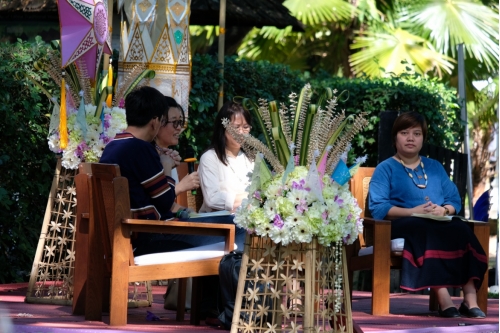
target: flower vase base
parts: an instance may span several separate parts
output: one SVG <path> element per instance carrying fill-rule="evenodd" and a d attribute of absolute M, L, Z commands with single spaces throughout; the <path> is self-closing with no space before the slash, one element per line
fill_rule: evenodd
<path fill-rule="evenodd" d="M 352 332 L 352 317 L 347 280 L 347 273 L 343 251 L 343 247 L 340 243 L 327 247 L 320 245 L 315 238 L 309 243 L 283 245 L 274 243 L 270 238 L 253 235 L 249 235 L 246 240 L 240 275 L 232 324 L 231 332 L 321 332 Z"/>

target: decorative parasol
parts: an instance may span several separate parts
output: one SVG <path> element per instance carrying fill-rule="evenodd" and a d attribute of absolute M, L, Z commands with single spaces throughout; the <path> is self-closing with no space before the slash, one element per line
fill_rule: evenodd
<path fill-rule="evenodd" d="M 108 22 L 108 10 L 106 1 L 98 0 L 58 0 L 58 7 L 60 23 L 61 38 L 62 68 L 80 59 L 85 65 L 90 79 L 94 81 L 103 52 L 112 55 Z"/>

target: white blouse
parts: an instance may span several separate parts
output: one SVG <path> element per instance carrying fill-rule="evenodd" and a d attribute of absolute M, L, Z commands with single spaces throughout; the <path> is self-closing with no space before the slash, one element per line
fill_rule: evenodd
<path fill-rule="evenodd" d="M 208 212 L 222 210 L 226 210 L 231 211 L 237 194 L 243 193 L 250 183 L 251 179 L 250 175 L 254 167 L 254 162 L 250 161 L 244 153 L 240 150 L 237 157 L 227 156 L 228 164 L 227 166 L 220 162 L 216 154 L 214 148 L 206 152 L 201 156 L 198 170 L 203 197 L 203 204 L 199 212 Z"/>

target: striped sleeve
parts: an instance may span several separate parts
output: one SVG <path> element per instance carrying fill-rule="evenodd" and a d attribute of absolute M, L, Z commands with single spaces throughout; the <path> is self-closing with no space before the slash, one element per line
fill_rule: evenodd
<path fill-rule="evenodd" d="M 164 174 L 162 169 L 161 171 L 152 177 L 142 182 L 141 183 L 145 190 L 149 194 L 151 198 L 157 198 L 171 190 L 171 185 L 168 178 Z"/>

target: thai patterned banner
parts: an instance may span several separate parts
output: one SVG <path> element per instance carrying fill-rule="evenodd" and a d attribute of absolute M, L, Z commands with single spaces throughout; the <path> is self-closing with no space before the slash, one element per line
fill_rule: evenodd
<path fill-rule="evenodd" d="M 126 0 L 118 4 L 122 13 L 121 38 L 118 79 L 120 83 L 126 80 L 127 74 L 132 72 L 135 68 L 143 66 L 156 72 L 155 78 L 149 81 L 148 85 L 156 88 L 166 95 L 171 96 L 182 106 L 187 117 L 190 85 L 190 71 L 191 67 L 189 33 L 190 0 Z"/>

